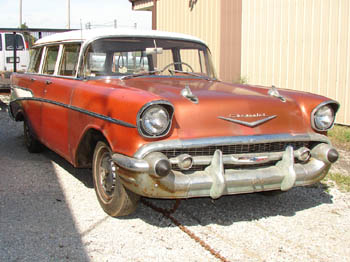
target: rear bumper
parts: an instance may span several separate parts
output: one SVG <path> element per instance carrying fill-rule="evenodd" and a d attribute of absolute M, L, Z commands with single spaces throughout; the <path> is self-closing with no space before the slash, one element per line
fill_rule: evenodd
<path fill-rule="evenodd" d="M 323 142 L 312 148 L 310 159 L 303 163 L 295 163 L 295 153 L 292 147 L 288 146 L 282 154 L 281 159 L 270 166 L 264 167 L 256 167 L 249 165 L 235 169 L 225 169 L 224 165 L 227 160 L 227 156 L 224 156 L 220 150 L 216 150 L 214 154 L 211 158 L 211 162 L 204 170 L 187 173 L 172 170 L 169 174 L 163 177 L 159 177 L 152 175 L 151 166 L 146 160 L 128 157 L 117 154 L 113 154 L 113 160 L 119 167 L 119 173 L 126 187 L 138 194 L 149 197 L 162 198 L 179 198 L 200 197 L 209 196 L 215 199 L 223 195 L 247 193 L 274 190 L 280 190 L 285 191 L 295 186 L 301 186 L 313 184 L 324 178 L 328 171 L 332 163 L 336 161 L 338 154 L 336 150 L 330 145 Z M 328 140 L 323 136 L 318 136 L 324 140 Z"/>

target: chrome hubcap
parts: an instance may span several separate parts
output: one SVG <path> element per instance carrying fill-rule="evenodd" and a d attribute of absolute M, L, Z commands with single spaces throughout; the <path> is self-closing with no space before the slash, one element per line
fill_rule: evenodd
<path fill-rule="evenodd" d="M 112 196 L 116 183 L 116 167 L 114 163 L 110 158 L 108 153 L 105 153 L 105 154 L 102 159 L 100 167 L 100 182 L 104 191 L 104 192 L 108 197 Z"/>

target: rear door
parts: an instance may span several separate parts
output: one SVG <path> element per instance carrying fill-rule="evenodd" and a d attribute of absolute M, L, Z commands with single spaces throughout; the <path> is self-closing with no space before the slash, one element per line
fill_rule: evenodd
<path fill-rule="evenodd" d="M 68 160 L 70 160 L 68 132 L 68 119 L 70 107 L 70 100 L 73 89 L 78 80 L 74 80 L 80 47 L 80 44 L 66 44 L 61 46 L 56 45 L 47 47 L 46 57 L 44 62 L 41 80 L 44 84 L 44 93 L 42 107 L 42 136 L 45 144 Z"/>
<path fill-rule="evenodd" d="M 22 101 L 27 120 L 29 121 L 30 126 L 33 130 L 35 134 L 40 135 L 41 125 L 41 100 L 43 96 L 44 92 L 44 84 L 40 81 L 38 81 L 40 77 L 39 75 L 41 62 L 44 51 L 44 47 L 40 47 L 32 50 L 32 59 L 27 74 L 17 74 L 19 79 L 18 86 L 22 90 L 31 92 L 33 99 L 26 100 Z M 13 92 L 21 99 L 20 95 L 16 94 L 18 90 L 14 86 Z M 18 92 L 21 93 L 21 91 Z"/>
<path fill-rule="evenodd" d="M 16 34 L 16 35 L 9 33 L 5 33 L 5 42 L 4 50 L 5 60 L 5 71 L 13 71 L 14 56 L 14 52 L 15 38 L 16 36 L 16 51 L 17 49 L 16 55 L 17 71 L 26 71 L 28 66 L 29 60 L 29 51 L 27 50 L 26 43 L 22 34 Z"/>

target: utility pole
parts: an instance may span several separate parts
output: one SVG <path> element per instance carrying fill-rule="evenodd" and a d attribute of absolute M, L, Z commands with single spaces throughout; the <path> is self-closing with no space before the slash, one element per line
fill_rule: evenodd
<path fill-rule="evenodd" d="M 22 23 L 22 0 L 20 0 L 19 5 L 20 5 L 19 8 L 20 12 L 19 17 L 19 27 L 21 27 Z"/>
<path fill-rule="evenodd" d="M 67 29 L 70 29 L 70 0 L 67 0 Z"/>

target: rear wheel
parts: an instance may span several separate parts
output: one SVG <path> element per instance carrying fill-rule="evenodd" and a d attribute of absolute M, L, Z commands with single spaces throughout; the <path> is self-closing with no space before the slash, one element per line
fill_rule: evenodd
<path fill-rule="evenodd" d="M 106 213 L 113 217 L 124 216 L 131 214 L 136 209 L 139 198 L 139 196 L 128 190 L 124 187 L 117 172 L 118 168 L 112 160 L 112 155 L 111 150 L 107 144 L 103 142 L 98 142 L 95 148 L 93 159 L 93 164 L 92 168 L 93 176 L 94 186 L 98 200 L 101 206 Z"/>
<path fill-rule="evenodd" d="M 29 125 L 27 120 L 25 118 L 24 121 L 24 137 L 25 143 L 27 148 L 30 153 L 38 153 L 43 151 L 43 145 L 36 139 L 34 134 Z"/>

